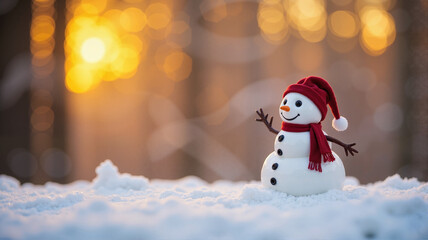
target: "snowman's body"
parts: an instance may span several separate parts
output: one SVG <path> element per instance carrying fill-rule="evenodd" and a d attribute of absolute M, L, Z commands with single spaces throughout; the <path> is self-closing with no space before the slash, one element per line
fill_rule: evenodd
<path fill-rule="evenodd" d="M 270 154 L 266 159 L 263 165 L 261 173 L 261 181 L 264 186 L 296 196 L 315 194 L 322 193 L 332 189 L 341 189 L 345 178 L 345 172 L 343 164 L 341 160 L 336 153 L 332 152 L 335 159 L 333 162 L 324 162 L 322 158 L 322 172 L 312 170 L 308 169 L 310 150 L 310 132 L 288 132 L 281 130 L 277 135 L 275 142 L 275 151 Z M 289 107 L 287 112 L 280 110 L 281 117 L 284 121 L 292 123 L 303 124 L 315 123 L 321 121 L 321 113 L 310 99 L 299 93 L 289 93 L 283 99 L 288 99 L 288 103 L 299 101 L 302 103 L 299 107 Z M 286 106 L 287 100 L 283 101 L 282 106 Z M 331 143 L 329 145 L 331 149 Z"/>
<path fill-rule="evenodd" d="M 341 159 L 332 151 L 336 161 L 330 162 L 322 163 L 322 172 L 312 170 L 308 170 L 310 145 L 310 141 L 309 132 L 304 132 L 300 133 L 280 131 L 275 140 L 275 151 L 270 154 L 266 159 L 263 165 L 261 173 L 261 181 L 264 186 L 296 196 L 315 194 L 322 193 L 332 189 L 341 189 L 345 176 L 345 170 Z"/>

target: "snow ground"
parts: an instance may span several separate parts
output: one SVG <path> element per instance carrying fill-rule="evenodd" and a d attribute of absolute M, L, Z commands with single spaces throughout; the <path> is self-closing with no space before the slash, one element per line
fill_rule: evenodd
<path fill-rule="evenodd" d="M 79 181 L 66 185 L 48 183 L 43 186 L 28 184 L 20 185 L 16 179 L 4 175 L 0 175 L 0 239 L 350 239 L 428 239 L 428 183 L 423 183 L 413 179 L 403 179 L 397 175 L 389 177 L 383 181 L 367 185 L 359 185 L 355 178 L 347 178 L 343 191 L 333 190 L 323 194 L 301 197 L 294 197 L 286 194 L 263 188 L 259 182 L 239 182 L 217 181 L 211 185 L 196 177 L 187 177 L 176 181 L 162 180 L 149 180 L 142 176 L 132 176 L 128 174 L 120 174 L 111 161 L 107 160 L 96 169 L 97 177 L 91 182 Z"/>

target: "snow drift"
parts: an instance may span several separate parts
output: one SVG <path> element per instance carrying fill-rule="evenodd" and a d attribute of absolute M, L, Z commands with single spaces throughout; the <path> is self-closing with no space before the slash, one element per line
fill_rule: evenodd
<path fill-rule="evenodd" d="M 296 197 L 261 187 L 261 182 L 239 182 L 219 181 L 209 184 L 196 177 L 188 177 L 174 181 L 160 180 L 148 180 L 144 177 L 121 174 L 111 161 L 107 160 L 96 169 L 97 176 L 92 182 L 80 181 L 65 185 L 50 183 L 40 186 L 29 184 L 20 185 L 16 179 L 5 175 L 0 176 L 0 239 L 428 239 L 428 184 L 420 182 L 416 179 L 403 179 L 397 175 L 389 177 L 383 181 L 367 185 L 359 185 L 355 178 L 347 178 L 343 190 L 334 190 L 318 195 Z"/>

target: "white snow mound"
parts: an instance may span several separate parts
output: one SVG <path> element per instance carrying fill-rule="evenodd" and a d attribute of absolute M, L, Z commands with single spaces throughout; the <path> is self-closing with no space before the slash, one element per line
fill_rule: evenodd
<path fill-rule="evenodd" d="M 4 175 L 0 176 L 0 239 L 162 239 L 333 239 L 428 239 L 428 184 L 414 179 L 404 179 L 397 175 L 392 176 L 383 181 L 367 185 L 360 185 L 357 179 L 350 177 L 346 179 L 343 190 L 332 190 L 326 193 L 308 196 L 296 197 L 265 188 L 258 182 L 242 182 L 218 181 L 210 184 L 194 176 L 190 176 L 177 180 L 148 180 L 144 177 L 121 174 L 111 161 L 107 160 L 96 168 L 97 177 L 91 182 L 80 181 L 65 185 L 50 183 L 40 186 L 29 184 L 20 185 L 16 179 Z"/>
<path fill-rule="evenodd" d="M 148 179 L 142 176 L 132 176 L 126 173 L 120 174 L 117 167 L 109 160 L 106 160 L 100 164 L 96 169 L 97 177 L 93 181 L 93 188 L 101 190 L 120 190 L 118 189 L 127 190 L 145 190 L 148 186 Z"/>

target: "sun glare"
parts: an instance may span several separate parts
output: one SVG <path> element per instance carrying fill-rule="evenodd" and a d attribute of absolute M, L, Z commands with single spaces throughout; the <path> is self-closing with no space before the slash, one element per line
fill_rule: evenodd
<path fill-rule="evenodd" d="M 100 39 L 96 37 L 92 37 L 84 41 L 82 45 L 81 50 L 80 52 L 82 57 L 86 62 L 93 63 L 99 62 L 104 56 L 105 54 L 105 46 L 104 42 Z"/>

